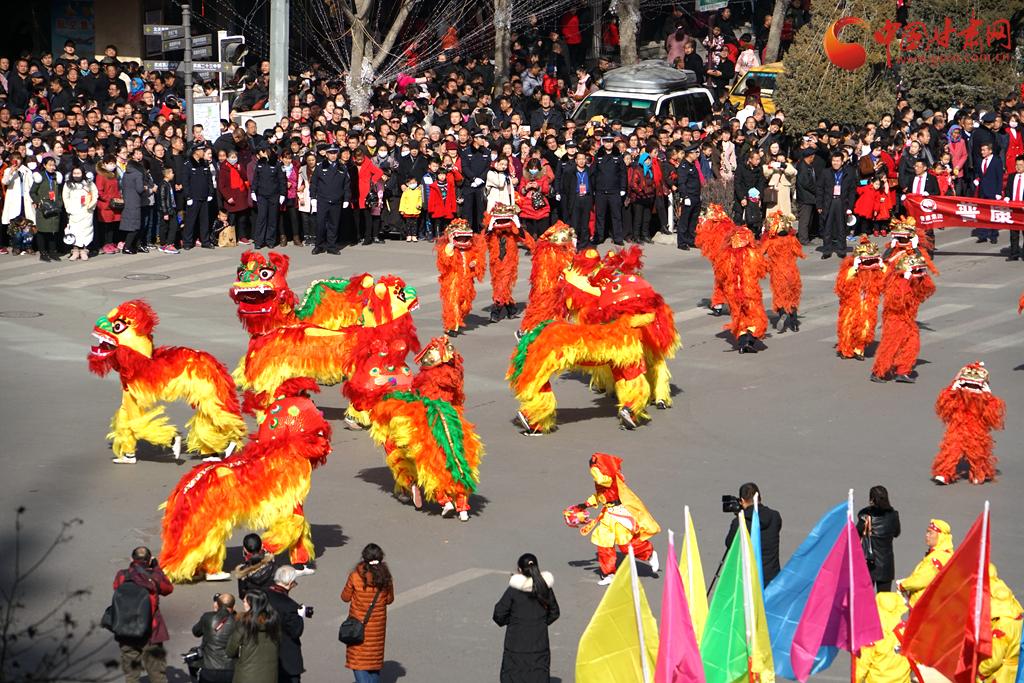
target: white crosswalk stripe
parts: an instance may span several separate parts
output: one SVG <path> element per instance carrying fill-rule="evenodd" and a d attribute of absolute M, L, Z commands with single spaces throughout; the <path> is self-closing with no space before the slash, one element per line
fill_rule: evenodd
<path fill-rule="evenodd" d="M 993 352 L 1001 349 L 1013 347 L 1021 347 L 1022 332 L 1019 330 L 1009 334 L 992 339 L 976 344 L 967 350 L 973 353 L 984 354 Z"/>
<path fill-rule="evenodd" d="M 118 258 L 110 258 L 109 263 L 104 263 L 105 258 L 93 266 L 88 265 L 94 261 L 82 262 L 64 262 L 58 266 L 40 264 L 40 268 L 34 272 L 0 280 L 0 284 L 7 286 L 14 286 L 39 282 L 50 280 L 56 282 L 58 277 L 73 274 L 93 274 L 97 269 L 115 267 L 122 271 L 125 271 L 125 260 Z M 148 254 L 138 254 L 131 257 L 133 263 L 141 263 L 158 257 L 152 252 Z"/>

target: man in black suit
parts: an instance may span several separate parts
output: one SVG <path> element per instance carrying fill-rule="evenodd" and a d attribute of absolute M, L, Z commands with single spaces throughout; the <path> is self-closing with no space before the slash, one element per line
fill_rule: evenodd
<path fill-rule="evenodd" d="M 994 153 L 994 148 L 991 143 L 985 142 L 980 145 L 981 160 L 976 168 L 976 177 L 975 182 L 978 192 L 978 197 L 988 199 L 998 200 L 1002 198 L 1003 188 L 1004 168 L 1001 158 Z M 993 244 L 997 243 L 998 231 L 994 229 L 980 229 L 975 231 L 978 243 L 982 243 L 987 240 Z"/>
<path fill-rule="evenodd" d="M 1024 206 L 1024 155 L 1018 155 L 1015 160 L 1015 171 L 1008 176 L 1004 198 L 1006 202 Z M 1013 261 L 1020 260 L 1022 256 L 1021 247 L 1021 230 L 1010 230 L 1010 249 L 1007 261 Z"/>
<path fill-rule="evenodd" d="M 751 482 L 741 486 L 739 492 L 739 498 L 746 524 L 749 528 L 753 518 L 755 494 L 758 498 L 758 504 L 757 509 L 760 523 L 761 543 L 761 559 L 764 584 L 768 585 L 780 572 L 779 544 L 782 525 L 782 518 L 779 512 L 764 505 L 756 484 Z M 738 529 L 738 518 L 734 515 L 724 544 L 729 547 Z"/>
<path fill-rule="evenodd" d="M 751 188 L 757 188 L 759 196 L 763 197 L 767 184 L 761 164 L 761 154 L 758 149 L 753 148 L 748 151 L 745 161 L 737 167 L 734 179 L 734 221 L 738 224 L 745 224 L 744 212 L 749 200 L 749 192 Z"/>
<path fill-rule="evenodd" d="M 915 174 L 909 179 L 908 185 L 903 190 L 903 194 L 913 194 L 926 196 L 939 194 L 939 188 L 937 179 L 928 172 L 928 167 L 926 162 L 923 158 L 919 158 L 914 161 L 913 169 Z"/>
<path fill-rule="evenodd" d="M 280 635 L 278 647 L 278 683 L 300 683 L 301 675 L 304 671 L 304 667 L 300 640 L 304 630 L 304 618 L 312 618 L 313 608 L 301 605 L 289 596 L 289 592 L 297 585 L 298 570 L 288 564 L 276 570 L 273 583 L 268 588 L 266 593 L 269 604 L 277 611 L 280 621 Z"/>
<path fill-rule="evenodd" d="M 855 173 L 843 164 L 843 154 L 835 151 L 831 156 L 831 167 L 818 175 L 816 203 L 820 221 L 823 244 L 821 259 L 829 259 L 833 253 L 841 258 L 846 254 L 845 234 L 847 230 L 846 217 L 851 215 L 855 199 Z"/>
<path fill-rule="evenodd" d="M 796 188 L 796 197 L 798 216 L 798 237 L 801 243 L 807 245 L 816 231 L 811 227 L 818 228 L 817 197 L 817 179 L 824 171 L 826 166 L 818 156 L 816 146 L 811 145 L 800 151 L 801 159 L 797 165 Z"/>
<path fill-rule="evenodd" d="M 577 236 L 577 249 L 582 250 L 591 245 L 589 226 L 590 215 L 593 207 L 593 186 L 590 169 L 587 164 L 588 159 L 586 153 L 582 151 L 577 151 L 575 157 L 575 165 L 562 173 L 561 183 L 558 191 L 561 197 L 562 218 L 572 226 Z"/>

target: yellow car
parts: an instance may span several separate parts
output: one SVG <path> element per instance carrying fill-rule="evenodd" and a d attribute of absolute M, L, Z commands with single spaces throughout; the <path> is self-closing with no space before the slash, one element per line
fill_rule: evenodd
<path fill-rule="evenodd" d="M 731 103 L 738 109 L 744 106 L 748 85 L 748 80 L 754 78 L 761 89 L 760 97 L 763 108 L 766 114 L 771 115 L 775 113 L 776 106 L 773 100 L 773 96 L 776 86 L 776 80 L 778 75 L 784 72 L 783 62 L 775 62 L 750 69 L 732 88 L 729 94 Z"/>

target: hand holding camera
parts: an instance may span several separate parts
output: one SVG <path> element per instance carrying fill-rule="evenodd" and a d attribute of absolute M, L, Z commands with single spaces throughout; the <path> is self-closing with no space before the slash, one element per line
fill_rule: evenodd
<path fill-rule="evenodd" d="M 314 607 L 312 606 L 300 605 L 297 611 L 300 617 L 307 618 L 312 618 L 314 614 Z"/>

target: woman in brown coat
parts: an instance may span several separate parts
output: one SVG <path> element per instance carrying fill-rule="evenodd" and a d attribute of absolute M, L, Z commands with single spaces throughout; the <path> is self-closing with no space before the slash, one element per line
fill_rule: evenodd
<path fill-rule="evenodd" d="M 346 668 L 353 670 L 356 683 L 379 683 L 383 664 L 387 615 L 387 606 L 394 601 L 394 589 L 391 575 L 384 560 L 384 553 L 378 545 L 371 543 L 362 550 L 362 559 L 350 574 L 341 595 L 341 600 L 350 603 L 349 617 L 364 621 L 368 608 L 379 590 L 379 595 L 369 618 L 365 623 L 364 640 L 360 645 L 347 645 Z"/>

